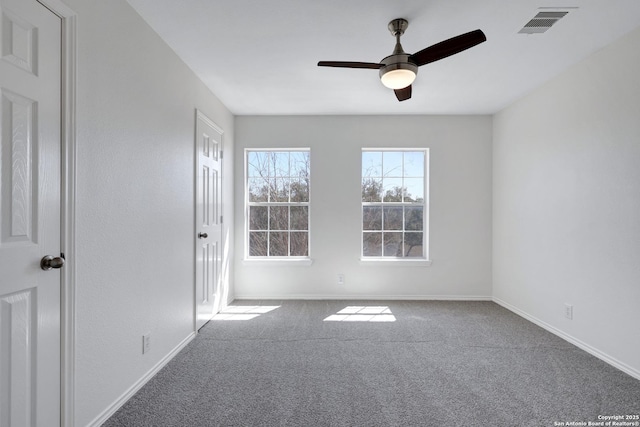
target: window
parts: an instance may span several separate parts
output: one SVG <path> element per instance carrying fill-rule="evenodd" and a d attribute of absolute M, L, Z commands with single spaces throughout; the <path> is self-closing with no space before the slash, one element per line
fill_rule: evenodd
<path fill-rule="evenodd" d="M 426 232 L 427 227 L 426 208 L 428 150 L 373 150 L 363 149 L 362 154 L 362 258 L 427 259 Z"/>
<path fill-rule="evenodd" d="M 264 150 L 260 151 L 246 150 L 246 175 L 247 183 L 246 200 L 248 224 L 247 243 L 247 254 L 249 258 L 274 258 L 309 257 L 309 203 L 310 153 L 308 149 L 296 150 Z"/>

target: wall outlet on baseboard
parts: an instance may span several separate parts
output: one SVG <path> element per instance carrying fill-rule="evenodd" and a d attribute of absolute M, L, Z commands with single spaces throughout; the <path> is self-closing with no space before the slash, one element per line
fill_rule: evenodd
<path fill-rule="evenodd" d="M 345 281 L 345 275 L 340 273 L 340 274 L 337 275 L 337 284 L 340 285 L 344 285 Z"/>
<path fill-rule="evenodd" d="M 142 353 L 145 354 L 149 352 L 150 350 L 150 340 L 151 334 L 149 333 L 143 335 L 143 344 Z"/>
<path fill-rule="evenodd" d="M 571 320 L 573 319 L 573 305 L 569 304 L 565 304 L 564 309 L 565 318 Z"/>

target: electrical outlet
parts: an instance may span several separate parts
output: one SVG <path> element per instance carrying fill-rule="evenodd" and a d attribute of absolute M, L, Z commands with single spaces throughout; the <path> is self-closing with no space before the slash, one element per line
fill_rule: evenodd
<path fill-rule="evenodd" d="M 565 318 L 571 320 L 573 319 L 573 306 L 569 304 L 565 304 Z"/>
<path fill-rule="evenodd" d="M 142 353 L 144 354 L 149 352 L 151 343 L 150 342 L 151 335 L 152 334 L 148 333 L 144 335 L 143 336 L 143 346 Z"/>
<path fill-rule="evenodd" d="M 344 285 L 345 281 L 345 275 L 343 274 L 338 274 L 337 277 L 337 284 L 340 285 Z"/>

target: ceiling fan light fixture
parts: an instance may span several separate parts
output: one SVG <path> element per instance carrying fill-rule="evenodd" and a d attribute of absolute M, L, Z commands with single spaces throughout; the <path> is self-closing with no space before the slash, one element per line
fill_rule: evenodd
<path fill-rule="evenodd" d="M 399 63 L 393 63 L 383 67 L 380 71 L 380 77 L 382 84 L 388 88 L 396 90 L 405 88 L 411 85 L 415 80 L 417 72 L 417 66 L 408 62 L 403 62 Z"/>
<path fill-rule="evenodd" d="M 412 84 L 417 75 L 410 70 L 402 69 L 395 69 L 397 70 L 392 70 L 382 75 L 381 80 L 382 84 L 388 88 L 393 89 L 402 89 Z"/>

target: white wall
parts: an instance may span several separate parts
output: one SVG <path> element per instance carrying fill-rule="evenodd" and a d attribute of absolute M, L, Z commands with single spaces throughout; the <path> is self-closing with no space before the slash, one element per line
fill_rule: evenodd
<path fill-rule="evenodd" d="M 264 116 L 260 117 L 237 117 L 235 154 L 236 218 L 235 294 L 236 298 L 463 298 L 491 298 L 491 151 L 492 125 L 490 116 L 313 116 Z M 360 156 L 362 147 L 428 147 L 430 151 L 430 257 L 433 262 L 430 267 L 415 267 L 362 264 L 360 260 L 361 222 Z M 311 266 L 272 265 L 244 262 L 244 148 L 269 148 L 292 147 L 310 147 L 311 151 Z M 345 285 L 337 285 L 337 273 L 345 274 Z"/>
<path fill-rule="evenodd" d="M 575 66 L 494 117 L 493 292 L 496 300 L 543 324 L 640 378 L 640 250 L 640 78 L 640 28 Z M 564 303 L 574 305 L 574 320 L 564 319 Z"/>
<path fill-rule="evenodd" d="M 124 0 L 95 1 L 65 0 L 78 15 L 77 159 L 77 325 L 75 426 L 85 426 L 111 409 L 116 400 L 193 333 L 194 324 L 194 129 L 196 108 L 200 109 L 225 130 L 226 160 L 224 167 L 230 178 L 225 184 L 227 200 L 232 201 L 234 117 L 143 21 Z M 142 334 L 151 332 L 151 352 L 142 355 Z M 225 206 L 225 217 L 232 219 L 232 202 Z"/>

